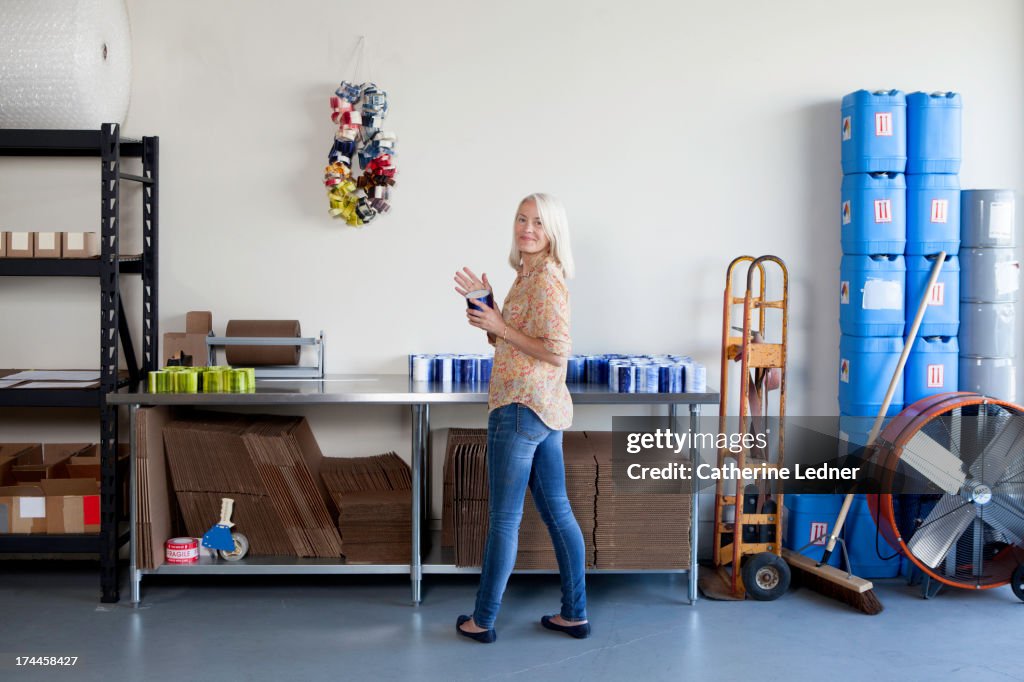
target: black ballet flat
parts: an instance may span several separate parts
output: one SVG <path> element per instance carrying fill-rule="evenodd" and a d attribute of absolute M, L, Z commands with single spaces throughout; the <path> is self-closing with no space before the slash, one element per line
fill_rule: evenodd
<path fill-rule="evenodd" d="M 556 623 L 551 620 L 553 616 L 543 616 L 540 621 L 543 627 L 548 629 L 565 633 L 575 638 L 580 639 L 587 638 L 591 632 L 591 628 L 589 622 L 567 626 Z"/>
<path fill-rule="evenodd" d="M 460 615 L 457 620 L 456 628 L 458 633 L 475 641 L 483 643 L 493 643 L 496 639 L 496 632 L 493 628 L 482 632 L 470 632 L 463 630 L 460 626 L 473 618 L 467 615 Z"/>

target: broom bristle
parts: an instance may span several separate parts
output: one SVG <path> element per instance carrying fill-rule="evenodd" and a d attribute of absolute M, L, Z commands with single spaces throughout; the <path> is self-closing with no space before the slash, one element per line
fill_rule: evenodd
<path fill-rule="evenodd" d="M 826 597 L 845 603 L 858 610 L 868 615 L 877 615 L 883 611 L 884 607 L 872 589 L 861 592 L 835 583 L 801 567 L 791 563 L 790 567 L 793 579 L 802 585 Z"/>

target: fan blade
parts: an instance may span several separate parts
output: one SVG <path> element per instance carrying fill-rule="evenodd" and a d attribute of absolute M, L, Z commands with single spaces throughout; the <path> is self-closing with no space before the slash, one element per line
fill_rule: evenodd
<path fill-rule="evenodd" d="M 907 546 L 914 556 L 933 569 L 938 566 L 975 517 L 974 506 L 957 495 L 946 495 L 938 503 L 922 524 L 914 533 Z"/>
<path fill-rule="evenodd" d="M 982 519 L 994 529 L 1003 533 L 1007 540 L 1018 546 L 1024 546 L 1024 510 L 1020 510 L 1007 499 L 995 495 L 990 503 L 984 506 L 982 512 Z"/>
<path fill-rule="evenodd" d="M 919 431 L 904 448 L 900 456 L 900 461 L 906 463 L 946 493 L 952 495 L 958 493 L 966 479 L 961 460 L 948 449 L 922 431 Z"/>
<path fill-rule="evenodd" d="M 982 452 L 972 463 L 969 470 L 972 477 L 988 484 L 998 481 L 1006 471 L 1011 459 L 1011 454 L 1015 453 L 1020 454 L 1020 450 L 1024 445 L 1024 417 L 1017 415 L 1010 415 L 1008 419 L 994 439 L 987 444 Z"/>

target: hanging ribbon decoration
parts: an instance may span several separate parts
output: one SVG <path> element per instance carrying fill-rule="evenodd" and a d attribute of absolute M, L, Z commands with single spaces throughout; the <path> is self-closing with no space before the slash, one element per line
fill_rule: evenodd
<path fill-rule="evenodd" d="M 379 215 L 390 210 L 391 187 L 395 184 L 396 167 L 393 162 L 396 139 L 395 134 L 381 129 L 388 110 L 387 94 L 369 82 L 358 85 L 343 81 L 330 99 L 331 119 L 338 127 L 324 173 L 324 183 L 328 191 L 331 217 L 345 220 L 348 225 L 358 227 L 370 222 Z M 363 172 L 357 175 L 354 171 L 356 161 Z"/>

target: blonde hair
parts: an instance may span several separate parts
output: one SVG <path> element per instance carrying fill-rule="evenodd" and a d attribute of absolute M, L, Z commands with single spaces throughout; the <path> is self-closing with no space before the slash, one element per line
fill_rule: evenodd
<path fill-rule="evenodd" d="M 534 193 L 527 196 L 520 201 L 518 207 L 528 201 L 534 201 L 545 233 L 549 241 L 549 250 L 556 263 L 561 267 L 564 277 L 568 279 L 573 277 L 575 270 L 571 247 L 567 215 L 563 203 L 555 197 L 544 193 Z M 521 266 L 522 256 L 513 233 L 509 262 L 513 268 L 517 269 Z"/>

